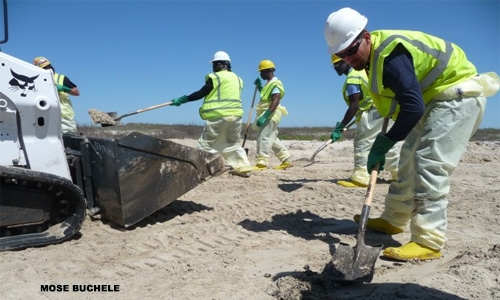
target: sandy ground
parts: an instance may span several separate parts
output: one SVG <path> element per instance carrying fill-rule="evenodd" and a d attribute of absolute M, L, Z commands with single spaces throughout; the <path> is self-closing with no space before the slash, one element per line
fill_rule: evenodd
<path fill-rule="evenodd" d="M 284 171 L 269 170 L 255 173 L 248 179 L 226 173 L 208 180 L 132 228 L 121 230 L 97 220 L 86 219 L 79 237 L 58 245 L 0 253 L 0 299 L 252 299 L 262 300 L 271 299 L 500 299 L 500 142 L 471 142 L 459 166 L 453 174 L 448 213 L 448 240 L 442 259 L 423 262 L 395 262 L 379 258 L 375 263 L 373 282 L 364 284 L 334 282 L 322 273 L 339 242 L 355 245 L 358 228 L 351 216 L 361 212 L 366 188 L 344 188 L 335 182 L 350 177 L 353 161 L 352 142 L 346 141 L 330 145 L 316 156 L 316 164 L 307 161 L 323 142 L 286 141 L 295 161 L 295 167 Z M 371 245 L 381 243 L 386 247 L 406 243 L 411 236 L 407 230 L 402 234 L 390 236 L 367 231 L 365 241 Z M 370 217 L 378 216 L 382 212 L 384 196 L 389 188 L 388 174 L 381 173 L 376 188 Z M 112 292 L 73 292 L 73 286 L 103 285 Z M 41 292 L 41 285 L 68 285 L 69 292 Z M 255 143 L 249 140 L 247 145 L 253 158 Z M 196 140 L 176 140 L 182 144 L 195 145 Z"/>

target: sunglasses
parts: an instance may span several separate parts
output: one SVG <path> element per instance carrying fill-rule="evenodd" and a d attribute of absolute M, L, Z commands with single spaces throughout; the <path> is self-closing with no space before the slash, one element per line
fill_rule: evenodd
<path fill-rule="evenodd" d="M 354 45 L 342 53 L 334 53 L 340 58 L 344 58 L 348 56 L 354 55 L 358 50 L 363 39 L 363 36 L 361 35 Z"/>

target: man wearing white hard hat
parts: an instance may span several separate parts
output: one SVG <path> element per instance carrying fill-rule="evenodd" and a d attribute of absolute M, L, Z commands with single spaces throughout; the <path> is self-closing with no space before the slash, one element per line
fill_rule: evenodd
<path fill-rule="evenodd" d="M 201 118 L 206 121 L 203 131 L 198 141 L 197 148 L 206 151 L 213 153 L 220 153 L 227 163 L 232 169 L 232 174 L 244 177 L 249 177 L 251 173 L 252 169 L 250 162 L 241 142 L 241 134 L 243 110 L 241 100 L 241 94 L 243 87 L 243 80 L 231 70 L 231 60 L 228 54 L 223 51 L 217 51 L 210 62 L 212 63 L 213 72 L 205 76 L 205 83 L 201 89 L 189 95 L 184 95 L 173 100 L 171 105 L 179 106 L 185 103 L 205 98 L 199 111 Z"/>
<path fill-rule="evenodd" d="M 380 114 L 395 120 L 394 124 L 387 133 L 378 135 L 369 153 L 367 166 L 369 173 L 378 163 L 382 171 L 385 161 L 385 154 L 397 142 L 403 140 L 398 173 L 399 179 L 391 184 L 386 198 L 384 211 L 380 217 L 368 220 L 367 228 L 390 234 L 402 233 L 408 224 L 411 234 L 410 241 L 400 247 L 389 247 L 382 252 L 385 257 L 404 261 L 417 259 L 422 260 L 440 258 L 446 241 L 448 194 L 450 190 L 450 177 L 465 151 L 468 141 L 480 125 L 486 104 L 486 98 L 495 94 L 499 90 L 500 78 L 494 73 L 479 74 L 460 47 L 448 41 L 419 31 L 399 30 L 379 30 L 370 32 L 366 30 L 367 18 L 351 8 L 343 8 L 327 16 L 324 32 L 330 54 L 335 54 L 357 70 L 365 70 L 368 75 L 371 97 Z M 354 219 L 359 222 L 359 215 Z"/>

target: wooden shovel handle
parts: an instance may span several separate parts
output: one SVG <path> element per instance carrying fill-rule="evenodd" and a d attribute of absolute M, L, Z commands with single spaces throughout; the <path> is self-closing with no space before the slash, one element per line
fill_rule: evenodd
<path fill-rule="evenodd" d="M 379 171 L 380 163 L 377 163 L 373 168 L 370 174 L 370 178 L 365 197 L 364 205 L 369 206 L 371 205 L 373 197 L 375 187 Z M 388 125 L 389 119 L 390 118 L 385 118 L 383 122 L 383 127 L 382 125 L 381 133 L 386 133 Z"/>
<path fill-rule="evenodd" d="M 254 91 L 254 94 L 253 94 L 251 106 L 248 118 L 246 125 L 244 137 L 242 145 L 243 148 L 246 142 L 251 119 L 255 101 L 256 95 L 258 88 L 256 84 Z"/>

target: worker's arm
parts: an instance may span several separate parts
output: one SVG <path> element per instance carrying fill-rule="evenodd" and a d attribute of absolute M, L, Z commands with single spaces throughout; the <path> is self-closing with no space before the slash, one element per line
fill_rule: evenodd
<path fill-rule="evenodd" d="M 209 94 L 213 89 L 213 83 L 211 78 L 209 77 L 206 81 L 204 86 L 200 88 L 201 89 L 187 96 L 189 102 L 190 101 L 195 101 L 203 98 Z"/>
<path fill-rule="evenodd" d="M 65 75 L 63 83 L 63 87 L 59 87 L 58 85 L 58 90 L 61 90 L 73 96 L 79 96 L 80 94 L 80 92 L 76 85 L 66 76 Z"/>
<path fill-rule="evenodd" d="M 423 115 L 425 111 L 425 105 L 416 74 L 409 53 L 401 46 L 395 49 L 384 62 L 383 85 L 392 90 L 395 94 L 395 98 L 400 106 L 400 111 L 393 126 L 386 134 L 378 134 L 369 153 L 367 161 L 367 169 L 369 173 L 378 162 L 379 164 L 379 171 L 384 170 L 385 155 L 394 145 L 397 141 L 404 140 Z"/>
<path fill-rule="evenodd" d="M 424 113 L 425 107 L 423 97 L 411 58 L 404 48 L 399 50 L 398 48 L 384 61 L 383 84 L 395 93 L 395 98 L 400 107 L 400 111 L 394 124 L 385 136 L 394 141 L 404 140 L 409 133 L 418 122 Z"/>
<path fill-rule="evenodd" d="M 344 126 L 348 124 L 355 116 L 359 110 L 361 108 L 360 107 L 359 103 L 362 98 L 363 100 L 363 96 L 360 85 L 348 84 L 346 88 L 347 90 L 349 103 L 349 107 L 345 113 L 344 116 L 343 120 L 341 122 Z"/>
<path fill-rule="evenodd" d="M 349 84 L 345 87 L 347 92 L 349 101 L 349 107 L 346 112 L 342 121 L 341 122 L 337 122 L 336 126 L 334 130 L 331 134 L 330 139 L 334 142 L 342 138 L 345 126 L 350 122 L 359 110 L 359 103 L 363 96 L 362 91 L 360 85 L 353 84 Z"/>
<path fill-rule="evenodd" d="M 259 127 L 263 126 L 268 119 L 271 115 L 276 109 L 280 103 L 281 97 L 281 93 L 280 93 L 278 88 L 274 88 L 272 92 L 274 92 L 271 96 L 271 103 L 269 107 L 264 113 L 263 115 L 258 118 L 257 122 L 257 126 Z"/>
<path fill-rule="evenodd" d="M 274 93 L 276 94 L 272 94 L 272 100 L 270 105 L 268 109 L 271 113 L 273 113 L 280 103 L 281 95 L 280 93 Z"/>
<path fill-rule="evenodd" d="M 79 90 L 76 86 L 72 88 L 71 88 L 69 92 L 68 93 L 73 96 L 79 96 L 80 94 Z"/>

